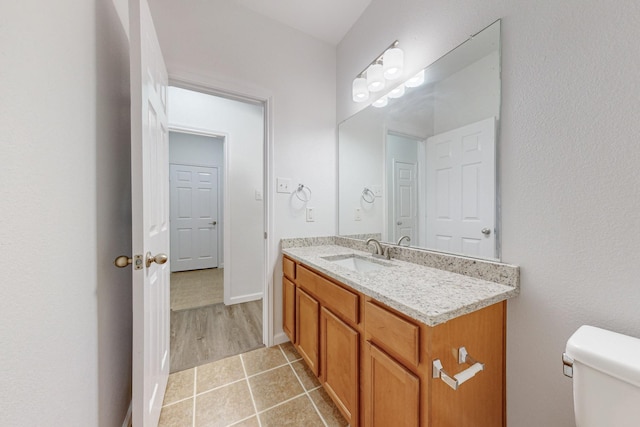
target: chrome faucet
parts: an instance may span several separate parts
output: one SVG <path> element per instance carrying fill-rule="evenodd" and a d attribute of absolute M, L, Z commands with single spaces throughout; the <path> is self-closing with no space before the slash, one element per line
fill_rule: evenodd
<path fill-rule="evenodd" d="M 398 246 L 400 246 L 405 239 L 407 241 L 407 243 L 411 242 L 411 238 L 409 236 L 405 235 L 401 237 L 400 238 L 397 243 Z M 407 246 L 409 246 L 408 244 Z"/>
<path fill-rule="evenodd" d="M 371 244 L 375 245 L 375 250 L 372 254 L 374 257 L 383 258 L 390 260 L 390 256 L 389 247 L 383 248 L 383 247 L 380 242 L 373 238 L 369 238 L 366 242 L 367 247 Z"/>

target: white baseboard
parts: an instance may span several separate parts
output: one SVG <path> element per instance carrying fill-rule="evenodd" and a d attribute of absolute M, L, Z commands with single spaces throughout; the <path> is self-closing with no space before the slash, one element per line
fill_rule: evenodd
<path fill-rule="evenodd" d="M 123 422 L 122 427 L 131 427 L 132 425 L 132 402 L 130 402 L 127 413 Z"/>
<path fill-rule="evenodd" d="M 290 341 L 289 337 L 283 332 L 281 332 L 274 335 L 274 345 L 281 344 L 285 343 Z"/>
<path fill-rule="evenodd" d="M 260 293 L 250 294 L 239 296 L 233 297 L 228 300 L 230 301 L 224 300 L 225 305 L 231 305 L 241 303 L 258 300 L 263 298 L 263 294 L 261 291 Z"/>

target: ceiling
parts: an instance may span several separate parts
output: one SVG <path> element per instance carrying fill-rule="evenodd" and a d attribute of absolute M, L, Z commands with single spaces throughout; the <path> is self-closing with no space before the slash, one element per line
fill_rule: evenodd
<path fill-rule="evenodd" d="M 333 45 L 337 45 L 371 2 L 371 0 L 234 0 L 239 4 L 258 13 Z"/>

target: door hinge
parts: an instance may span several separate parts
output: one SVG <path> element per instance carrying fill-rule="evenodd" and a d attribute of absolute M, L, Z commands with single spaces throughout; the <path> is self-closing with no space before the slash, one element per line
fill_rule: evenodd
<path fill-rule="evenodd" d="M 267 239 L 267 232 L 264 232 L 264 239 Z"/>

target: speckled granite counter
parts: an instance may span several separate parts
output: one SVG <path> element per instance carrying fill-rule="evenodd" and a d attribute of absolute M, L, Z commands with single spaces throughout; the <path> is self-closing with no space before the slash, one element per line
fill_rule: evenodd
<path fill-rule="evenodd" d="M 518 267 L 497 263 L 489 263 L 500 267 L 505 266 L 515 270 L 515 286 L 507 285 L 395 259 L 389 260 L 374 259 L 389 266 L 377 270 L 361 273 L 342 266 L 324 258 L 328 257 L 352 254 L 374 260 L 368 252 L 334 244 L 330 244 L 331 240 L 315 241 L 316 245 L 301 245 L 297 247 L 291 247 L 291 241 L 283 245 L 282 252 L 293 259 L 304 264 L 377 300 L 429 326 L 435 326 L 449 320 L 516 296 L 518 292 Z"/>

